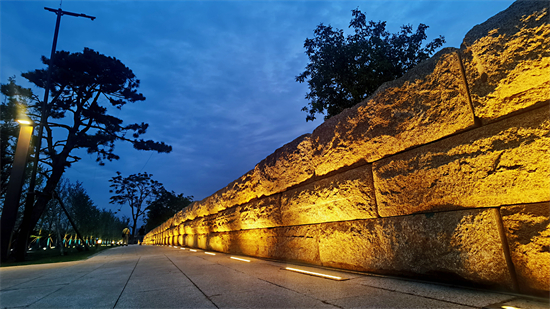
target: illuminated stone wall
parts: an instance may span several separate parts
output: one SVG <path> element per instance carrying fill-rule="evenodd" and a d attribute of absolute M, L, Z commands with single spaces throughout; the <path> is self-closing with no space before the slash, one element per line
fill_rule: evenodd
<path fill-rule="evenodd" d="M 401 79 L 385 84 L 373 95 L 363 102 L 326 121 L 311 133 L 304 135 L 277 150 L 244 175 L 204 200 L 196 202 L 145 236 L 145 243 L 179 245 L 230 253 L 311 263 L 319 265 L 377 273 L 478 285 L 547 296 L 550 289 L 550 33 L 548 1 L 515 2 L 511 7 L 472 29 L 466 36 L 460 49 L 447 48 L 409 72 Z"/>

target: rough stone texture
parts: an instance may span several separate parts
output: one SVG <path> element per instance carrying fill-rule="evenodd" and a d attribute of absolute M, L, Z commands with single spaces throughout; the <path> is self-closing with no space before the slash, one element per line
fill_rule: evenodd
<path fill-rule="evenodd" d="M 304 225 L 306 226 L 283 227 L 268 229 L 258 229 L 230 232 L 230 245 L 229 252 L 239 254 L 269 258 L 296 261 L 320 264 L 318 247 L 319 239 L 319 230 L 317 225 Z"/>
<path fill-rule="evenodd" d="M 550 30 L 549 1 L 517 1 L 506 10 L 496 15 L 480 25 L 475 26 L 464 38 L 461 52 L 476 116 L 482 119 L 484 123 L 489 122 L 514 112 L 550 101 Z"/>
<path fill-rule="evenodd" d="M 310 134 L 305 134 L 280 148 L 256 165 L 254 172 L 254 177 L 259 185 L 257 192 L 257 197 L 266 196 L 281 192 L 293 186 L 301 183 L 312 177 L 314 173 L 314 168 L 311 162 L 311 149 Z"/>
<path fill-rule="evenodd" d="M 384 217 L 423 212 L 430 212 L 464 208 L 484 207 L 550 201 L 550 111 L 547 106 L 473 130 L 375 162 L 373 166 L 377 204 L 380 215 Z"/>
<path fill-rule="evenodd" d="M 273 229 L 255 229 L 253 230 L 246 230 L 233 232 L 229 232 L 230 236 L 229 252 L 237 254 L 247 255 L 268 258 L 270 257 L 270 252 L 274 246 L 275 242 L 275 234 Z"/>
<path fill-rule="evenodd" d="M 216 233 L 189 235 L 185 235 L 185 245 L 198 248 L 234 254 L 245 255 L 293 261 L 297 261 L 320 264 L 319 255 L 319 230 L 317 225 L 306 225 L 302 226 L 255 229 Z"/>
<path fill-rule="evenodd" d="M 230 233 L 225 232 L 223 233 L 212 233 L 208 234 L 208 249 L 211 250 L 220 252 L 231 253 L 229 249 L 230 249 L 231 240 L 230 235 Z"/>
<path fill-rule="evenodd" d="M 237 231 L 243 229 L 248 229 L 267 228 L 281 226 L 280 203 L 280 194 L 255 200 L 242 205 L 226 209 L 215 214 L 186 221 L 182 225 L 183 233 L 188 234 L 196 234 L 213 233 L 231 231 Z"/>
<path fill-rule="evenodd" d="M 513 290 L 512 276 L 516 275 L 522 292 L 547 296 L 550 289 L 550 76 L 550 34 L 548 1 L 516 1 L 510 8 L 471 30 L 466 36 L 460 49 L 444 49 L 397 80 L 383 85 L 368 99 L 323 123 L 311 135 L 307 134 L 278 149 L 248 172 L 214 194 L 186 208 L 147 235 L 146 243 L 176 244 L 237 254 L 297 261 L 371 272 L 491 286 Z"/>
<path fill-rule="evenodd" d="M 311 163 L 311 153 L 310 134 L 305 134 L 278 149 L 273 153 L 256 165 L 255 168 L 229 184 L 212 195 L 200 201 L 195 202 L 178 213 L 173 218 L 175 226 L 186 221 L 215 214 L 235 206 L 244 204 L 248 202 L 264 196 L 269 196 L 281 192 L 312 177 L 314 173 L 314 169 Z"/>
<path fill-rule="evenodd" d="M 304 225 L 302 226 L 281 227 L 272 229 L 274 235 L 272 240 L 273 244 L 270 250 L 270 256 L 271 258 L 295 261 L 300 261 L 317 264 L 320 264 L 319 253 L 319 225 Z"/>
<path fill-rule="evenodd" d="M 350 220 L 370 218 L 378 217 L 376 209 L 376 205 L 372 175 L 372 168 L 370 164 L 341 173 L 312 183 L 304 186 L 289 190 L 282 195 L 281 206 L 282 226 L 288 226 L 317 223 Z"/>
<path fill-rule="evenodd" d="M 280 211 L 280 195 L 273 195 L 273 196 L 261 198 L 242 205 L 225 210 L 214 217 L 210 223 L 214 232 L 234 231 L 239 230 L 265 228 L 275 227 L 283 225 L 282 223 Z"/>
<path fill-rule="evenodd" d="M 312 156 L 316 175 L 324 175 L 346 166 L 351 166 L 360 162 L 371 162 L 406 149 L 433 141 L 473 126 L 474 122 L 465 87 L 462 81 L 458 59 L 454 49 L 445 49 L 413 69 L 405 76 L 393 82 L 384 84 L 375 94 L 365 101 L 329 119 L 314 130 L 311 136 Z"/>
<path fill-rule="evenodd" d="M 501 207 L 502 220 L 510 249 L 511 257 L 515 268 L 520 289 L 522 293 L 536 294 L 543 297 L 548 297 L 548 292 L 550 289 L 550 202 L 536 204 Z"/>
<path fill-rule="evenodd" d="M 455 282 L 472 282 L 485 286 L 495 286 L 512 289 L 511 277 L 507 268 L 497 227 L 497 222 L 492 209 L 487 210 L 469 210 L 388 218 L 329 223 L 321 224 L 319 239 L 320 258 L 322 265 L 378 273 Z"/>

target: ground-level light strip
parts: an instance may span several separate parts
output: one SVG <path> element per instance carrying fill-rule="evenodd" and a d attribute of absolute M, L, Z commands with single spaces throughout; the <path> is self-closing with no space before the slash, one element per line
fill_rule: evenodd
<path fill-rule="evenodd" d="M 246 259 L 234 257 L 230 257 L 231 259 L 247 262 L 251 262 L 251 261 Z"/>
<path fill-rule="evenodd" d="M 348 280 L 348 278 L 339 277 L 321 273 L 313 272 L 295 268 L 287 267 L 283 269 L 285 270 L 310 275 L 338 281 Z M 230 256 L 230 259 L 246 262 L 250 263 L 252 261 L 247 259 Z M 210 252 L 204 252 L 205 254 L 214 256 L 217 254 Z M 198 250 L 193 249 L 189 249 L 189 251 L 193 252 L 197 252 Z M 179 249 L 185 250 L 185 248 L 181 248 Z M 176 245 L 173 247 L 177 249 Z"/>
<path fill-rule="evenodd" d="M 341 277 L 335 276 L 319 273 L 304 270 L 288 267 L 286 267 L 285 270 L 287 270 L 291 271 L 305 274 L 315 276 L 339 281 L 348 280 L 347 278 L 343 278 Z"/>

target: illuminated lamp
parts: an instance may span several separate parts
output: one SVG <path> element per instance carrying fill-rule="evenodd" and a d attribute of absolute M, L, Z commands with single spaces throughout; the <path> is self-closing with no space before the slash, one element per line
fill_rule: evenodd
<path fill-rule="evenodd" d="M 21 109 L 16 121 L 21 124 L 12 165 L 9 181 L 5 195 L 2 214 L 0 220 L 0 246 L 1 258 L 4 259 L 11 250 L 10 246 L 12 233 L 15 226 L 24 179 L 27 160 L 33 129 L 33 123 Z"/>
<path fill-rule="evenodd" d="M 341 277 L 333 276 L 325 274 L 313 272 L 308 271 L 294 268 L 287 267 L 284 269 L 291 271 L 306 274 L 325 278 L 339 281 L 348 280 L 346 279 Z"/>
<path fill-rule="evenodd" d="M 240 258 L 234 257 L 230 257 L 231 259 L 247 262 L 252 262 L 249 260 Z"/>
<path fill-rule="evenodd" d="M 217 255 L 215 253 L 207 252 L 205 252 L 205 254 L 212 255 Z"/>
<path fill-rule="evenodd" d="M 32 125 L 33 123 L 32 121 L 24 119 L 18 119 L 16 120 L 19 124 L 24 125 Z"/>
<path fill-rule="evenodd" d="M 194 249 L 190 249 L 190 251 L 195 252 L 196 252 L 198 251 Z"/>

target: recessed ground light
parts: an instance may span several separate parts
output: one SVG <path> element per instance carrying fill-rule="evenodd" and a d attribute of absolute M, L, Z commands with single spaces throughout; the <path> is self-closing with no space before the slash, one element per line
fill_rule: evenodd
<path fill-rule="evenodd" d="M 190 251 L 195 252 L 197 252 L 197 250 L 191 249 L 190 250 Z"/>
<path fill-rule="evenodd" d="M 252 262 L 249 260 L 235 257 L 231 257 L 229 258 L 233 259 L 246 262 Z"/>
<path fill-rule="evenodd" d="M 180 248 L 181 250 L 185 250 L 185 248 Z"/>
<path fill-rule="evenodd" d="M 205 254 L 212 255 L 217 255 L 215 253 L 207 252 L 205 252 Z"/>
<path fill-rule="evenodd" d="M 291 271 L 306 274 L 325 278 L 340 281 L 347 280 L 347 278 L 337 277 L 339 276 L 333 276 L 325 274 L 313 272 L 308 271 L 294 268 L 287 267 L 284 269 Z"/>

